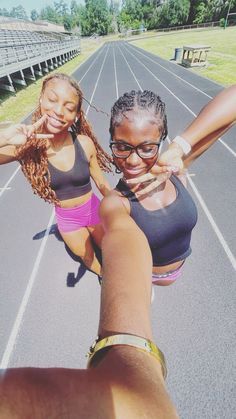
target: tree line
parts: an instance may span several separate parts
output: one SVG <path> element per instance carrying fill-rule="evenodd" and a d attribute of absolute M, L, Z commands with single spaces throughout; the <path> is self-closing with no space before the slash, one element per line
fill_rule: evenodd
<path fill-rule="evenodd" d="M 236 13 L 236 0 L 122 0 L 121 5 L 119 0 L 85 0 L 84 5 L 80 4 L 75 0 L 71 1 L 70 6 L 63 0 L 54 1 L 52 5 L 42 8 L 39 12 L 35 9 L 32 10 L 29 17 L 22 5 L 13 8 L 9 11 L 4 8 L 0 8 L 0 15 L 26 20 L 30 18 L 32 21 L 43 20 L 63 25 L 66 31 L 80 30 L 81 35 L 88 36 L 95 33 L 99 35 L 106 35 L 110 33 L 124 32 L 129 29 L 135 30 L 144 28 L 148 30 L 177 26 L 196 24 L 215 21 L 221 21 L 223 27 L 227 13 Z"/>

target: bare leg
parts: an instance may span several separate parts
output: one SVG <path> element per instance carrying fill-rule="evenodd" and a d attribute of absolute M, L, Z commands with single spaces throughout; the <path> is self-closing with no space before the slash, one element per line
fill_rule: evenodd
<path fill-rule="evenodd" d="M 95 254 L 92 242 L 90 233 L 87 228 L 82 228 L 79 230 L 67 233 L 60 233 L 64 241 L 69 248 L 75 255 L 80 257 L 85 265 L 92 271 L 98 275 L 102 274 L 101 273 L 101 266 Z"/>
<path fill-rule="evenodd" d="M 88 230 L 92 236 L 94 241 L 99 248 L 101 249 L 101 245 L 102 239 L 104 235 L 104 230 L 101 224 L 97 224 L 97 225 L 87 227 Z"/>

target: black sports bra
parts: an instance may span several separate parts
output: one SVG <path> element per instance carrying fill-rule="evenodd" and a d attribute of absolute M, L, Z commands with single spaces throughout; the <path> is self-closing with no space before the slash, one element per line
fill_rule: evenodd
<path fill-rule="evenodd" d="M 191 232 L 197 221 L 197 208 L 191 196 L 180 180 L 175 176 L 171 175 L 170 180 L 175 185 L 177 196 L 175 201 L 162 209 L 152 210 L 145 209 L 128 187 L 124 181 L 120 180 L 116 188 L 129 200 L 131 210 L 130 215 L 145 234 L 149 243 L 153 259 L 153 266 L 164 266 L 184 259 L 191 254 L 190 239 L 191 241 Z"/>
<path fill-rule="evenodd" d="M 56 195 L 59 200 L 64 200 L 73 198 L 81 196 L 92 190 L 91 185 L 89 163 L 82 147 L 75 134 L 71 132 L 73 140 L 75 151 L 75 159 L 73 167 L 70 170 L 66 171 L 59 170 L 48 161 L 48 169 L 51 177 L 51 181 L 50 186 L 55 191 Z"/>

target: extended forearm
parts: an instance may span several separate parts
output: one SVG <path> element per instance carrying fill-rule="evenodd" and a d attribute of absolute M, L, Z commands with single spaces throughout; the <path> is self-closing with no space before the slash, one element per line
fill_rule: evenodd
<path fill-rule="evenodd" d="M 102 244 L 103 266 L 103 277 L 100 318 L 99 335 L 104 336 L 114 333 L 129 333 L 139 335 L 151 339 L 152 337 L 150 321 L 150 304 L 152 261 L 149 247 L 146 238 L 133 221 L 131 219 L 130 226 L 123 229 L 119 228 L 106 232 Z"/>
<path fill-rule="evenodd" d="M 195 120 L 182 132 L 181 136 L 193 147 L 200 141 L 208 136 L 219 130 L 218 135 L 219 135 L 229 129 L 236 120 L 236 85 L 233 85 L 220 93 L 207 104 L 200 112 Z"/>

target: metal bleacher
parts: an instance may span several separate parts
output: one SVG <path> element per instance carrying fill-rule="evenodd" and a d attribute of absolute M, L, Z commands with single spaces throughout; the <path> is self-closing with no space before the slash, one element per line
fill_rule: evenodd
<path fill-rule="evenodd" d="M 23 85 L 27 85 L 27 80 L 36 80 L 36 76 L 41 76 L 63 64 L 73 58 L 80 53 L 80 37 L 76 34 L 70 34 L 61 32 L 39 31 L 37 26 L 36 30 L 8 29 L 2 28 L 0 24 L 0 89 L 15 92 L 17 84 Z"/>

